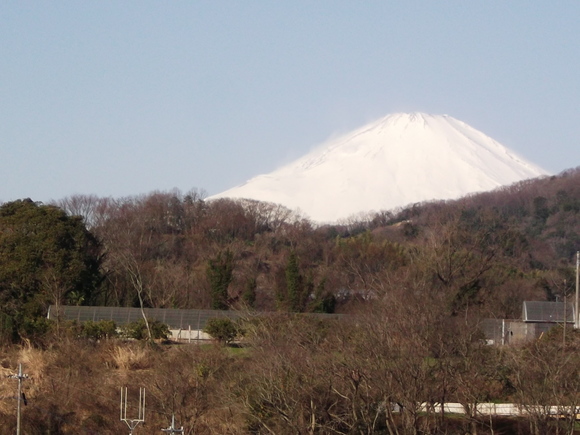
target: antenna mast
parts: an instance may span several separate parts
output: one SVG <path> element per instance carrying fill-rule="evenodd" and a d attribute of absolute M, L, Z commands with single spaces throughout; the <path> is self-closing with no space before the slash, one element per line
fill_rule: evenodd
<path fill-rule="evenodd" d="M 133 431 L 140 423 L 144 423 L 145 419 L 145 388 L 140 388 L 139 391 L 138 417 L 134 419 L 127 419 L 127 387 L 121 387 L 120 419 L 122 421 L 126 423 L 130 430 L 130 434 L 128 435 L 133 435 Z"/>
<path fill-rule="evenodd" d="M 174 434 L 180 434 L 184 432 L 183 427 L 183 425 L 181 428 L 177 429 L 175 426 L 175 416 L 176 415 L 172 414 L 172 421 L 171 426 L 166 429 L 160 429 L 164 432 L 167 432 L 173 435 Z"/>

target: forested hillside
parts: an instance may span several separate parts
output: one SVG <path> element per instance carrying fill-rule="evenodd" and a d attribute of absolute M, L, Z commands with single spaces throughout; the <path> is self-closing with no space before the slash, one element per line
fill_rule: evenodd
<path fill-rule="evenodd" d="M 573 287 L 571 272 L 575 253 L 580 247 L 580 169 L 575 169 L 553 177 L 522 182 L 496 191 L 475 195 L 456 201 L 417 204 L 396 212 L 382 212 L 353 218 L 341 225 L 317 226 L 281 206 L 262 202 L 223 199 L 206 202 L 200 192 L 157 192 L 142 196 L 118 199 L 77 196 L 61 200 L 57 204 L 69 214 L 83 216 L 89 229 L 102 243 L 104 256 L 103 269 L 106 278 L 95 304 L 135 306 L 140 292 L 147 307 L 210 308 L 213 302 L 210 266 L 219 261 L 230 262 L 231 277 L 223 307 L 234 309 L 249 306 L 258 310 L 327 311 L 333 308 L 341 312 L 350 311 L 363 301 L 382 297 L 385 293 L 418 286 L 448 293 L 452 312 L 469 305 L 496 317 L 514 317 L 519 315 L 522 299 L 554 300 Z M 294 268 L 296 284 L 288 288 L 288 268 Z"/>
<path fill-rule="evenodd" d="M 580 250 L 580 171 L 579 167 L 554 177 L 533 180 L 455 201 L 417 204 L 395 212 L 372 213 L 333 226 L 315 226 L 295 213 L 274 204 L 228 200 L 204 201 L 202 193 L 161 192 L 121 199 L 74 196 L 46 206 L 26 199 L 0 205 L 0 285 L 2 328 L 0 403 L 0 433 L 14 433 L 16 380 L 12 378 L 20 362 L 30 377 L 22 381 L 27 405 L 23 407 L 23 430 L 30 434 L 117 434 L 128 429 L 119 419 L 119 390 L 125 384 L 134 403 L 140 386 L 147 389 L 147 426 L 139 426 L 135 433 L 156 433 L 170 424 L 172 414 L 188 434 L 358 434 L 573 433 L 575 415 L 565 407 L 580 406 L 580 368 L 576 362 L 580 341 L 577 331 L 556 328 L 540 340 L 518 347 L 487 346 L 480 329 L 481 318 L 519 318 L 523 300 L 556 300 L 574 293 L 576 251 Z M 213 308 L 243 310 L 240 347 L 141 342 L 113 337 L 115 332 L 94 334 L 87 326 L 44 319 L 48 304 Z M 475 404 L 488 401 L 517 403 L 527 414 L 519 419 L 489 418 L 478 413 Z M 451 417 L 428 406 L 450 402 L 461 403 L 466 414 Z M 300 312 L 338 312 L 346 315 L 326 320 Z M 559 420 L 550 416 L 547 405 L 559 406 Z M 254 317 L 253 310 L 273 313 Z"/>

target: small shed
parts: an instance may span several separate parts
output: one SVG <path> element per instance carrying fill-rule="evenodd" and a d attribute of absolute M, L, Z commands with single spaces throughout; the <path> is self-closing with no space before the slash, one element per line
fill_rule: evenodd
<path fill-rule="evenodd" d="M 493 344 L 506 344 L 515 345 L 524 343 L 536 339 L 555 326 L 565 324 L 571 327 L 574 325 L 574 306 L 572 302 L 523 301 L 522 316 L 521 320 L 498 319 L 484 319 L 481 326 L 488 343 Z"/>
<path fill-rule="evenodd" d="M 534 324 L 534 336 L 538 337 L 552 328 L 557 325 L 574 325 L 574 306 L 572 302 L 559 302 L 537 301 L 523 301 L 522 321 L 527 324 Z"/>
<path fill-rule="evenodd" d="M 529 323 L 547 323 L 552 325 L 566 323 L 574 324 L 574 307 L 573 303 L 538 301 L 524 301 L 523 304 L 522 321 Z"/>

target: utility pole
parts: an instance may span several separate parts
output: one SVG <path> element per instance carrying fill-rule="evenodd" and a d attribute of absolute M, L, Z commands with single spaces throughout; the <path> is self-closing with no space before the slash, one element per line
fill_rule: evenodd
<path fill-rule="evenodd" d="M 133 435 L 133 431 L 140 423 L 144 423 L 145 419 L 145 388 L 140 388 L 139 393 L 138 417 L 134 419 L 127 419 L 127 387 L 121 387 L 120 419 L 126 423 L 130 430 L 130 435 Z"/>
<path fill-rule="evenodd" d="M 564 312 L 563 319 L 564 317 L 563 328 L 563 344 L 565 347 L 566 343 L 566 337 L 567 317 L 567 300 L 566 285 L 567 283 L 565 278 L 564 280 Z"/>
<path fill-rule="evenodd" d="M 576 285 L 575 308 L 575 320 L 574 324 L 576 330 L 580 328 L 580 318 L 578 310 L 579 308 L 580 283 L 580 251 L 577 251 L 576 260 Z"/>
<path fill-rule="evenodd" d="M 19 435 L 21 434 L 21 403 L 23 399 L 22 386 L 22 380 L 27 379 L 28 375 L 22 373 L 22 365 L 20 362 L 19 365 L 18 374 L 8 376 L 13 379 L 18 379 L 17 405 L 17 423 L 16 434 Z"/>
<path fill-rule="evenodd" d="M 177 429 L 175 426 L 175 417 L 173 413 L 172 416 L 172 422 L 170 427 L 166 429 L 161 429 L 161 431 L 170 433 L 171 434 L 180 434 L 184 432 L 183 427 L 183 425 L 181 428 Z"/>

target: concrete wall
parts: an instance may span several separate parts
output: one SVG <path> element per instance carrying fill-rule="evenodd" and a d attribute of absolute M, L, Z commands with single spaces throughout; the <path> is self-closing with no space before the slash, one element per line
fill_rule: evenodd
<path fill-rule="evenodd" d="M 506 326 L 506 331 L 507 337 L 506 341 L 508 344 L 517 345 L 525 343 L 537 338 L 536 329 L 536 325 L 532 323 L 514 322 L 509 322 Z"/>
<path fill-rule="evenodd" d="M 580 410 L 577 408 L 566 406 L 534 406 L 528 405 L 524 406 L 508 403 L 499 404 L 493 403 L 479 403 L 477 406 L 477 412 L 479 415 L 512 416 L 517 416 L 528 415 L 532 413 L 544 414 L 553 416 L 577 414 Z M 444 411 L 448 413 L 461 414 L 466 414 L 464 407 L 458 403 L 445 403 L 444 407 Z M 422 403 L 420 409 L 424 412 L 431 411 L 441 413 L 441 404 L 436 404 L 430 405 Z"/>
<path fill-rule="evenodd" d="M 170 332 L 171 334 L 170 339 L 174 341 L 188 342 L 192 341 L 201 340 L 212 340 L 211 336 L 201 330 L 193 329 L 171 329 Z"/>

